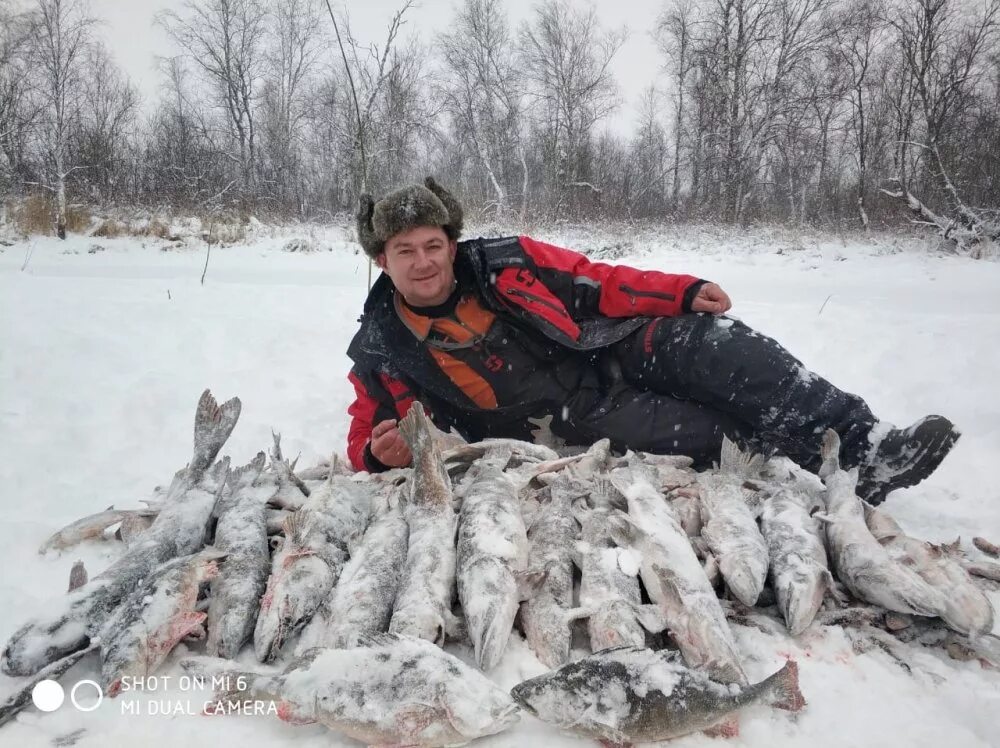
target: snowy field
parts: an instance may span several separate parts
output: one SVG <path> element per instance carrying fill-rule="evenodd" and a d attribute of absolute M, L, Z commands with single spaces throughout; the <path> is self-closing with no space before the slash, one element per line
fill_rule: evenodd
<path fill-rule="evenodd" d="M 367 264 L 341 230 L 330 234 L 332 250 L 306 254 L 281 252 L 285 237 L 214 251 L 204 286 L 199 284 L 205 247 L 168 252 L 130 240 L 100 240 L 106 250 L 89 255 L 90 239 L 36 239 L 25 269 L 30 244 L 16 244 L 0 252 L 0 539 L 4 570 L 0 577 L 0 641 L 37 611 L 48 597 L 64 594 L 72 561 L 84 559 L 92 577 L 107 565 L 120 548 L 98 542 L 42 557 L 36 549 L 50 533 L 69 522 L 107 507 L 136 507 L 190 458 L 193 407 L 207 386 L 221 401 L 237 394 L 243 401 L 242 417 L 224 451 L 240 464 L 271 444 L 271 429 L 282 432 L 285 455 L 301 454 L 300 467 L 344 450 L 351 393 L 345 352 L 365 295 Z M 973 534 L 1000 541 L 1000 264 L 942 256 L 921 248 L 897 252 L 889 242 L 804 241 L 779 253 L 759 234 L 720 239 L 719 233 L 669 229 L 660 238 L 633 237 L 623 260 L 646 268 L 689 273 L 719 282 L 734 299 L 733 315 L 782 342 L 809 367 L 867 400 L 879 416 L 902 426 L 931 411 L 949 415 L 965 434 L 940 470 L 924 485 L 894 494 L 885 506 L 909 533 L 939 542 L 960 536 L 969 551 Z M 1000 674 L 973 662 L 953 662 L 940 650 L 912 649 L 911 675 L 881 652 L 856 655 L 842 629 L 827 628 L 793 639 L 735 626 L 748 671 L 755 680 L 777 669 L 788 655 L 798 660 L 807 709 L 796 718 L 760 707 L 743 713 L 740 736 L 722 743 L 699 734 L 673 743 L 678 746 L 929 746 L 1000 746 Z M 188 702 L 195 711 L 207 696 L 173 687 L 142 695 L 126 694 L 84 714 L 68 704 L 48 715 L 29 709 L 0 731 L 0 746 L 156 746 L 322 746 L 354 744 L 317 725 L 293 727 L 267 716 L 212 717 L 152 714 Z M 481 743 L 494 746 L 581 744 L 526 716 L 515 729 Z M 545 670 L 518 640 L 492 677 L 506 687 Z M 571 247 L 609 244 L 580 231 L 535 235 Z M 64 684 L 99 676 L 92 658 L 70 671 Z M 0 700 L 20 682 L 0 675 Z M 175 654 L 163 673 L 178 676 Z"/>

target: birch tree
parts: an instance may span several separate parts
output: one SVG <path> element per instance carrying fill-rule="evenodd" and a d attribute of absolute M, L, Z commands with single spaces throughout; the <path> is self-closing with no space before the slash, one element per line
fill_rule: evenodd
<path fill-rule="evenodd" d="M 85 167 L 81 164 L 71 165 L 67 159 L 70 133 L 84 93 L 83 82 L 83 62 L 92 42 L 92 33 L 95 22 L 83 0 L 37 0 L 34 9 L 30 51 L 31 59 L 40 78 L 39 94 L 43 103 L 41 135 L 48 165 L 46 187 L 56 195 L 56 233 L 61 240 L 66 238 L 67 178 L 78 169 Z"/>

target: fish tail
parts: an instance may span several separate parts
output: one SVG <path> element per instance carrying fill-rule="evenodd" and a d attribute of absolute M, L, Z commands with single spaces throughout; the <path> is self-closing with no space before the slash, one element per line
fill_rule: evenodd
<path fill-rule="evenodd" d="M 733 474 L 745 478 L 752 478 L 757 474 L 764 461 L 763 454 L 753 454 L 750 450 L 742 451 L 736 443 L 724 435 L 720 457 L 720 472 Z"/>
<path fill-rule="evenodd" d="M 432 434 L 431 425 L 422 405 L 419 401 L 414 401 L 406 415 L 399 421 L 398 426 L 400 433 L 413 453 L 423 451 L 432 444 Z"/>
<path fill-rule="evenodd" d="M 840 438 L 836 431 L 832 429 L 827 429 L 823 437 L 821 449 L 822 464 L 819 471 L 819 477 L 825 478 L 840 470 L 839 456 L 841 447 Z"/>
<path fill-rule="evenodd" d="M 766 679 L 760 684 L 763 691 L 768 694 L 769 703 L 776 708 L 797 712 L 806 706 L 806 701 L 799 688 L 799 672 L 797 663 L 793 660 L 789 659 L 781 669 Z"/>
<path fill-rule="evenodd" d="M 194 450 L 191 465 L 191 472 L 198 473 L 203 471 L 212 463 L 232 432 L 241 413 L 241 402 L 237 396 L 220 405 L 207 388 L 199 399 L 194 422 Z"/>
<path fill-rule="evenodd" d="M 253 485 L 261 473 L 264 467 L 266 456 L 264 452 L 260 451 L 250 462 L 245 465 L 230 470 L 228 481 L 230 488 L 234 491 L 240 488 L 247 488 Z"/>

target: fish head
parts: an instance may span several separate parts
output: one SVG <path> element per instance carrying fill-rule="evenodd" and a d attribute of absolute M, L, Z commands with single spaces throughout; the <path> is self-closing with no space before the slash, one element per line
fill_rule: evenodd
<path fill-rule="evenodd" d="M 522 682 L 511 689 L 510 695 L 519 707 L 533 716 L 556 725 L 567 725 L 575 722 L 581 711 L 574 708 L 577 700 L 573 698 L 565 673 L 568 668 L 572 669 L 571 664 L 559 669 Z"/>
<path fill-rule="evenodd" d="M 779 606 L 784 610 L 786 622 L 789 632 L 794 636 L 801 634 L 811 625 L 824 599 L 826 591 L 826 583 L 816 583 L 810 584 L 804 579 L 795 584 L 790 581 L 783 590 L 778 590 Z"/>

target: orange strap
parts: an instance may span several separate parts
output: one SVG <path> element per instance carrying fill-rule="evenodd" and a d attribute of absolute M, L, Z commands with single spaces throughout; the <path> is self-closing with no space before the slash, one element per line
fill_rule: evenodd
<path fill-rule="evenodd" d="M 461 298 L 455 309 L 455 318 L 430 318 L 419 314 L 397 298 L 395 306 L 400 317 L 410 330 L 422 341 L 426 341 L 432 332 L 449 342 L 460 345 L 471 342 L 475 337 L 485 336 L 495 319 L 495 315 L 481 306 L 474 295 L 468 294 Z M 450 353 L 435 346 L 431 342 L 426 346 L 443 372 L 481 408 L 494 410 L 497 406 L 496 394 L 486 379 L 465 363 Z"/>

